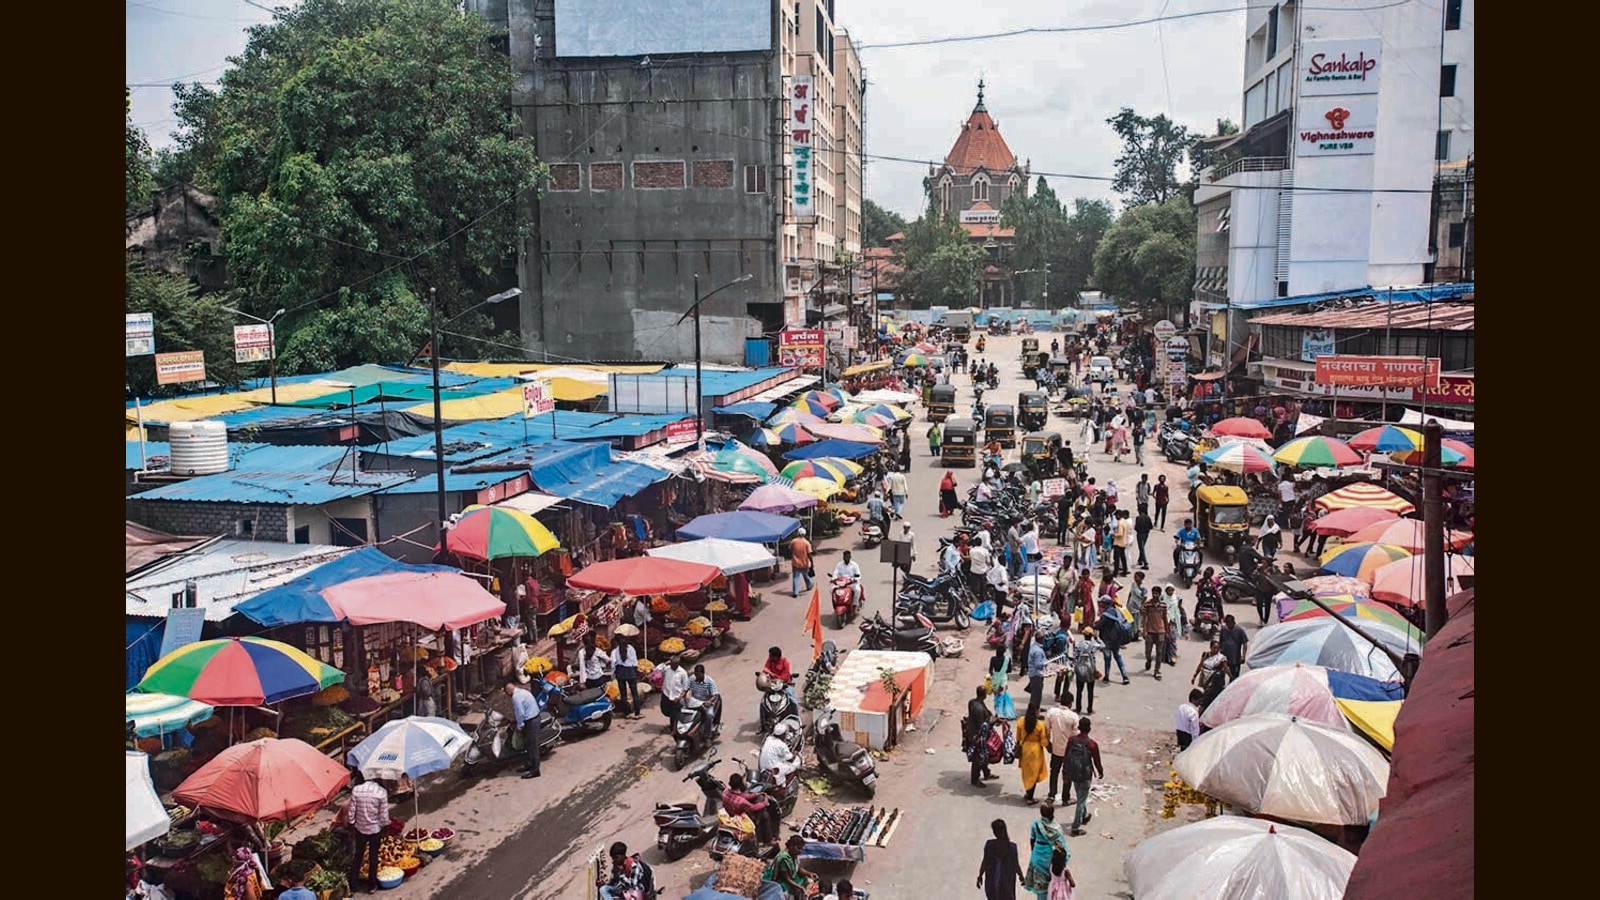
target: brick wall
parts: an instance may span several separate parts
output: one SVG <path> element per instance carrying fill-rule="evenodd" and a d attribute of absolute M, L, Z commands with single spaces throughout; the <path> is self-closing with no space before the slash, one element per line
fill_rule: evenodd
<path fill-rule="evenodd" d="M 158 501 L 133 498 L 126 502 L 128 519 L 169 534 L 200 536 L 239 535 L 237 524 L 241 519 L 253 522 L 252 536 L 261 540 L 292 542 L 293 536 L 289 528 L 289 507 L 280 505 L 263 505 L 197 501 Z"/>
<path fill-rule="evenodd" d="M 693 187 L 705 189 L 726 189 L 733 185 L 734 160 L 698 160 L 693 162 Z"/>
<path fill-rule="evenodd" d="M 550 166 L 551 172 L 550 191 L 580 191 L 581 173 L 581 166 L 577 164 L 554 164 Z"/>
<path fill-rule="evenodd" d="M 682 189 L 685 185 L 685 164 L 683 160 L 671 161 L 633 162 L 633 184 L 635 189 L 643 190 L 658 189 Z"/>
<path fill-rule="evenodd" d="M 621 163 L 595 163 L 590 165 L 590 190 L 595 191 L 616 191 L 623 189 L 623 167 Z"/>

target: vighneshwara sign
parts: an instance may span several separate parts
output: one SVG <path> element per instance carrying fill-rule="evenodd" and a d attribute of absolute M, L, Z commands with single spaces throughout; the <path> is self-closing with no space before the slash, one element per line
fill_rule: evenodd
<path fill-rule="evenodd" d="M 1375 152 L 1378 101 L 1376 97 L 1307 97 L 1300 100 L 1296 134 L 1296 150 L 1298 156 L 1370 155 Z"/>

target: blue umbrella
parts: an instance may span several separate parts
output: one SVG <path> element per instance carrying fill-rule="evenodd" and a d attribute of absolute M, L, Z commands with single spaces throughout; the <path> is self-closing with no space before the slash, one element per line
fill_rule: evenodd
<path fill-rule="evenodd" d="M 740 541 L 762 543 L 775 543 L 781 541 L 796 530 L 800 525 L 799 521 L 789 517 L 753 511 L 733 511 L 700 516 L 677 529 L 677 535 L 680 540 L 693 540 L 712 537 Z"/>
<path fill-rule="evenodd" d="M 347 753 L 347 762 L 368 778 L 398 780 L 402 775 L 412 778 L 449 768 L 454 759 L 466 750 L 470 743 L 470 738 L 460 725 L 450 720 L 436 717 L 412 716 L 387 723 Z"/>
<path fill-rule="evenodd" d="M 1382 681 L 1333 669 L 1325 669 L 1329 689 L 1334 697 L 1349 700 L 1380 702 L 1404 700 L 1406 696 L 1404 682 Z"/>
<path fill-rule="evenodd" d="M 879 451 L 880 445 L 831 439 L 827 439 L 797 448 L 784 454 L 782 458 L 790 460 L 807 460 L 830 457 L 854 460 L 870 456 Z"/>

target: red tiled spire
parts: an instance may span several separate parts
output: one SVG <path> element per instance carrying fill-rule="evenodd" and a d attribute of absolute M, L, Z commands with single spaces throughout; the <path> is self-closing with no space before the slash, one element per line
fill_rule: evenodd
<path fill-rule="evenodd" d="M 999 132 L 984 103 L 982 81 L 979 82 L 978 101 L 951 150 L 945 158 L 945 165 L 959 175 L 969 175 L 980 166 L 995 174 L 1010 168 L 1016 164 L 1016 158 Z"/>

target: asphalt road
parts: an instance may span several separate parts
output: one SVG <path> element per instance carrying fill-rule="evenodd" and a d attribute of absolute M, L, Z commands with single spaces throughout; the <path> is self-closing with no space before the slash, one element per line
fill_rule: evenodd
<path fill-rule="evenodd" d="M 616 839 L 643 850 L 668 898 L 682 897 L 715 869 L 703 848 L 672 864 L 657 852 L 650 810 L 655 802 L 700 800 L 699 791 L 672 772 L 664 719 L 652 710 L 643 721 L 618 720 L 611 731 L 562 746 L 544 764 L 541 779 L 525 780 L 508 771 L 465 782 L 452 772 L 425 780 L 421 796 L 424 819 L 432 827 L 447 825 L 459 832 L 453 849 L 417 875 L 402 891 L 440 898 L 583 898 L 584 860 Z M 875 804 L 901 808 L 905 819 L 886 849 L 873 848 L 850 876 L 875 899 L 980 896 L 973 885 L 991 819 L 1003 817 L 1026 854 L 1026 834 L 1035 809 L 1024 805 L 1016 768 L 1001 768 L 1002 777 L 983 790 L 970 786 L 960 744 L 960 719 L 987 660 L 979 624 L 963 636 L 970 648 L 963 658 L 939 660 L 919 727 L 878 767 L 881 779 Z M 1142 650 L 1125 649 L 1132 685 L 1100 684 L 1093 730 L 1107 769 L 1088 834 L 1069 842 L 1079 897 L 1128 897 L 1121 859 L 1143 836 L 1183 820 L 1160 821 L 1161 783 L 1175 748 L 1171 723 L 1199 657 L 1198 640 L 1181 645 L 1176 672 L 1157 682 L 1143 671 Z M 725 697 L 725 730 L 718 750 L 725 760 L 737 754 L 753 764 L 757 695 L 753 678 L 769 646 L 780 645 L 800 672 L 810 651 L 801 627 L 806 598 L 790 598 L 786 562 L 783 580 L 756 586 L 762 598 L 750 623 L 736 623 L 733 641 L 705 661 Z M 914 404 L 912 490 L 906 510 L 918 539 L 918 573 L 931 572 L 938 537 L 957 521 L 937 516 L 937 485 L 943 471 L 927 453 L 925 412 Z M 1091 451 L 1089 469 L 1101 485 L 1115 478 L 1128 506 L 1141 470 L 1180 485 L 1182 469 L 1159 458 L 1152 442 L 1143 467 Z M 1001 387 L 987 395 L 992 402 L 1014 402 L 1017 391 L 1027 389 L 1019 368 L 1020 337 L 989 338 L 983 357 L 999 364 Z M 1183 491 L 1175 489 L 1168 528 L 1151 536 L 1149 581 L 1159 585 L 1170 577 L 1171 537 L 1188 506 Z M 870 552 L 858 554 L 867 584 L 868 611 L 889 609 L 890 569 Z M 858 547 L 858 533 L 852 528 L 818 546 L 817 571 L 830 570 L 842 550 Z M 837 632 L 830 614 L 824 616 L 824 632 L 842 648 L 854 647 L 860 634 L 854 624 Z M 849 795 L 819 799 L 806 792 L 789 823 L 796 827 L 817 802 L 855 804 Z M 1077 421 L 1052 418 L 1050 424 L 1082 451 Z M 972 407 L 970 379 L 958 375 L 958 409 Z M 957 469 L 963 495 L 975 470 Z M 724 779 L 734 768 L 725 761 L 716 769 Z"/>

